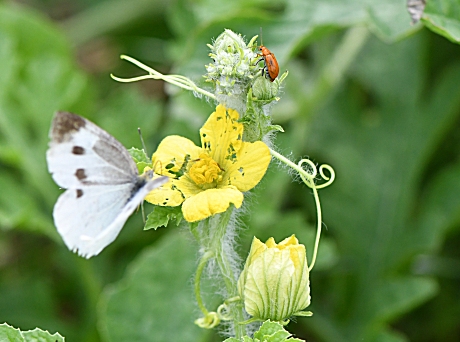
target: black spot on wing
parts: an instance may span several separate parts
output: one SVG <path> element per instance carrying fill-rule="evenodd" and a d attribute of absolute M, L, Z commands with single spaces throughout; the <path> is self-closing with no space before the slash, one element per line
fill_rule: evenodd
<path fill-rule="evenodd" d="M 52 140 L 60 143 L 70 140 L 70 136 L 76 132 L 78 132 L 80 128 L 86 126 L 86 121 L 81 117 L 77 115 L 67 112 L 57 112 L 52 123 L 50 134 Z"/>
<path fill-rule="evenodd" d="M 77 169 L 75 175 L 79 181 L 83 180 L 87 178 L 87 174 L 86 176 L 85 171 L 84 169 Z"/>
<path fill-rule="evenodd" d="M 81 189 L 77 189 L 76 191 L 76 195 L 78 199 L 79 198 L 83 196 L 83 191 Z"/>
<path fill-rule="evenodd" d="M 83 155 L 85 153 L 85 149 L 83 147 L 77 146 L 73 146 L 72 151 L 73 154 L 78 155 Z"/>

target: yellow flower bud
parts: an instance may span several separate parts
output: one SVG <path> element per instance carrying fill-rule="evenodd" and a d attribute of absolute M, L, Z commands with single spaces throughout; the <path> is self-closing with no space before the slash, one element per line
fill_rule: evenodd
<path fill-rule="evenodd" d="M 265 244 L 254 237 L 247 261 L 238 281 L 238 289 L 240 296 L 243 300 L 247 313 L 256 319 L 265 320 L 283 321 L 296 314 L 303 315 L 300 311 L 309 306 L 310 302 L 309 273 L 306 256 L 305 246 L 298 243 L 297 238 L 293 235 L 278 244 L 271 237 Z"/>

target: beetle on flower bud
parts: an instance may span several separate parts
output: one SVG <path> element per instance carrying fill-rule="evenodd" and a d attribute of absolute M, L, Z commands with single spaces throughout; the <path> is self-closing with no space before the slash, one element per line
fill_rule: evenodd
<path fill-rule="evenodd" d="M 256 62 L 258 63 L 262 61 L 263 59 L 264 63 L 264 67 L 262 70 L 262 76 L 267 75 L 267 76 L 272 83 L 275 80 L 279 73 L 279 66 L 275 56 L 269 49 L 262 45 L 258 48 L 261 53 L 262 54 L 257 55 L 262 57 Z"/>
<path fill-rule="evenodd" d="M 306 256 L 305 246 L 298 243 L 297 237 L 293 235 L 277 244 L 273 238 L 268 239 L 266 244 L 254 237 L 246 263 L 238 281 L 238 290 L 248 314 L 252 316 L 251 320 L 263 320 L 284 321 L 292 316 L 310 316 L 312 312 L 303 312 L 302 310 L 309 306 L 310 302 L 309 273 Z"/>

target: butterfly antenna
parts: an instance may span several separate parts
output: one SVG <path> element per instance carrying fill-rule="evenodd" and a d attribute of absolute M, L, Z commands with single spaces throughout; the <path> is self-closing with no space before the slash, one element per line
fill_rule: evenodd
<path fill-rule="evenodd" d="M 142 147 L 146 156 L 148 157 L 148 155 L 145 143 L 144 144 L 144 140 L 142 134 L 141 129 L 142 128 L 138 127 L 138 131 L 140 138 L 142 146 Z"/>

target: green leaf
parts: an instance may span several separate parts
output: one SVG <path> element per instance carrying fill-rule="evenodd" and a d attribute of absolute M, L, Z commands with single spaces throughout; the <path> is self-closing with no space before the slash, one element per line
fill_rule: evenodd
<path fill-rule="evenodd" d="M 283 339 L 285 339 L 291 335 L 289 332 L 285 331 L 284 327 L 279 323 L 277 322 L 265 321 L 262 325 L 257 332 L 254 333 L 254 338 L 258 339 L 261 341 L 271 341 L 275 335 L 278 338 L 282 336 Z"/>
<path fill-rule="evenodd" d="M 155 206 L 151 213 L 147 216 L 147 220 L 145 225 L 144 230 L 155 229 L 155 230 L 160 227 L 166 227 L 170 221 L 176 220 L 174 221 L 178 227 L 183 218 L 181 208 L 180 206 L 174 207 Z"/>
<path fill-rule="evenodd" d="M 20 330 L 12 327 L 5 323 L 1 324 L 0 325 L 0 339 L 1 341 L 10 342 L 15 342 L 24 341 L 24 339 L 22 335 Z"/>
<path fill-rule="evenodd" d="M 400 277 L 395 279 L 391 279 L 379 285 L 375 290 L 375 294 L 372 299 L 374 301 L 373 306 L 381 309 L 375 311 L 375 317 L 379 319 L 391 319 L 403 313 L 407 312 L 411 308 L 416 306 L 425 301 L 426 299 L 435 295 L 438 289 L 436 282 L 432 279 L 407 277 Z"/>
<path fill-rule="evenodd" d="M 24 336 L 26 342 L 63 342 L 66 340 L 58 333 L 51 335 L 48 331 L 44 331 L 38 328 L 36 328 L 36 329 L 23 332 L 23 336 Z"/>
<path fill-rule="evenodd" d="M 442 232 L 446 232 L 460 222 L 460 198 L 458 195 L 460 192 L 460 161 L 446 168 L 432 179 L 430 184 L 427 188 L 421 202 L 420 216 L 418 219 L 418 224 L 422 238 L 417 240 L 416 250 L 424 249 L 428 249 L 436 250 L 440 248 L 443 236 Z"/>
<path fill-rule="evenodd" d="M 0 324 L 0 341 L 5 342 L 64 342 L 65 339 L 58 333 L 52 334 L 51 335 L 48 331 L 44 331 L 38 328 L 31 330 L 22 332 L 18 329 L 12 327 L 5 323 Z"/>
<path fill-rule="evenodd" d="M 141 150 L 133 147 L 128 150 L 131 156 L 137 164 L 138 163 L 147 163 L 151 162 L 143 149 Z"/>
<path fill-rule="evenodd" d="M 339 269 L 331 278 L 331 285 L 327 291 L 327 298 L 312 298 L 312 310 L 317 316 L 328 316 L 327 326 L 337 327 L 334 332 L 328 331 L 329 340 L 371 341 L 386 332 L 388 323 L 413 309 L 437 294 L 437 287 L 430 277 L 415 277 L 405 266 L 413 261 L 416 253 L 429 252 L 439 242 L 446 230 L 446 223 L 458 222 L 457 200 L 444 208 L 449 219 L 443 221 L 438 210 L 443 206 L 444 200 L 440 195 L 455 196 L 457 185 L 448 194 L 446 189 L 426 197 L 432 202 L 426 206 L 420 193 L 441 188 L 430 186 L 434 178 L 422 176 L 432 174 L 432 169 L 427 167 L 440 142 L 457 122 L 460 108 L 460 99 L 456 94 L 460 77 L 460 64 L 456 61 L 427 83 L 423 70 L 422 60 L 414 57 L 423 52 L 422 36 L 417 36 L 390 47 L 374 39 L 370 40 L 350 71 L 350 77 L 362 87 L 372 99 L 372 104 L 361 102 L 354 86 L 347 85 L 317 114 L 308 131 L 302 130 L 299 121 L 296 135 L 290 140 L 291 146 L 304 135 L 308 136 L 308 142 L 302 142 L 308 149 L 310 155 L 320 155 L 340 174 L 332 186 L 322 193 L 322 207 L 329 227 L 333 230 L 338 246 L 352 265 L 345 278 Z M 330 309 L 314 305 L 318 300 L 330 302 L 331 297 L 338 299 Z M 323 325 L 316 331 L 325 331 L 327 325 Z M 423 222 L 429 217 L 432 225 Z M 314 276 L 311 284 L 314 295 Z M 305 153 L 303 148 L 295 154 Z"/>
<path fill-rule="evenodd" d="M 254 333 L 254 337 L 252 340 L 249 336 L 245 336 L 241 339 L 233 338 L 228 338 L 223 342 L 285 342 L 289 341 L 306 342 L 303 340 L 295 338 L 291 339 L 291 334 L 285 330 L 284 326 L 277 322 L 270 321 L 268 320 L 263 323 L 259 329 L 259 330 Z"/>
<path fill-rule="evenodd" d="M 195 267 L 196 247 L 189 242 L 190 238 L 176 232 L 163 237 L 159 244 L 147 249 L 136 259 L 131 264 L 124 278 L 116 284 L 105 289 L 99 312 L 100 324 L 103 334 L 107 340 L 120 342 L 127 341 L 134 341 L 138 342 L 147 341 L 165 342 L 176 341 L 199 341 L 207 331 L 197 327 L 193 322 L 197 315 L 197 311 L 192 286 L 190 281 Z"/>
<path fill-rule="evenodd" d="M 128 150 L 128 151 L 136 164 L 139 174 L 143 174 L 145 167 L 150 167 L 152 166 L 152 162 L 148 158 L 144 150 L 143 149 L 141 150 L 133 147 Z"/>
<path fill-rule="evenodd" d="M 423 23 L 431 30 L 445 37 L 451 41 L 456 43 L 460 43 L 460 0 L 431 0 L 426 2 L 426 5 L 422 19 Z"/>

